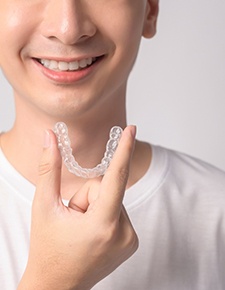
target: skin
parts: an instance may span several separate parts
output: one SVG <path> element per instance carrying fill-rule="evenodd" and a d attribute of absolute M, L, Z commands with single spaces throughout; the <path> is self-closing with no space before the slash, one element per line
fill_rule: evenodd
<path fill-rule="evenodd" d="M 38 173 L 37 169 L 41 154 L 41 148 L 44 130 L 52 127 L 58 121 L 65 121 L 69 128 L 71 140 L 74 140 L 73 147 L 79 163 L 84 167 L 92 167 L 99 163 L 104 152 L 109 130 L 113 125 L 126 126 L 126 119 L 125 98 L 128 75 L 135 61 L 142 35 L 149 37 L 154 36 L 157 13 L 157 0 L 135 0 L 122 0 L 105 2 L 100 0 L 94 2 L 88 1 L 60 1 L 56 6 L 54 1 L 27 1 L 5 0 L 0 2 L 0 23 L 1 43 L 0 65 L 7 78 L 12 85 L 14 92 L 16 108 L 16 120 L 12 130 L 3 136 L 2 145 L 5 155 L 15 168 L 36 185 Z M 65 85 L 50 80 L 43 75 L 34 63 L 33 58 L 70 59 L 81 59 L 88 56 L 97 56 L 104 55 L 105 57 L 95 70 L 85 78 L 77 82 Z M 132 166 L 137 171 L 131 170 L 131 178 L 130 185 L 140 178 L 149 165 L 150 158 L 142 157 L 140 152 L 148 150 L 146 144 L 138 144 L 134 154 L 138 166 Z M 63 186 L 62 193 L 65 198 L 69 198 L 72 193 L 68 193 L 71 183 L 76 184 L 78 189 L 82 184 L 82 180 L 73 177 L 64 170 L 62 181 Z"/>
<path fill-rule="evenodd" d="M 17 290 L 34 289 L 48 290 L 52 289 L 59 290 L 65 289 L 82 290 L 91 289 L 95 284 L 106 276 L 134 253 L 138 246 L 138 239 L 122 204 L 125 187 L 129 171 L 129 165 L 134 145 L 135 128 L 130 126 L 125 130 L 114 159 L 103 179 L 90 180 L 71 198 L 68 207 L 63 205 L 60 194 L 61 160 L 57 145 L 56 139 L 52 131 L 48 131 L 48 144 L 44 149 L 39 168 L 39 178 L 32 209 L 32 217 L 30 247 L 29 257 L 27 267 Z"/>
<path fill-rule="evenodd" d="M 56 244 L 52 246 L 54 253 L 62 246 L 57 239 L 57 234 L 62 228 L 62 221 L 68 222 L 67 218 L 76 220 L 74 231 L 87 240 L 86 249 L 90 246 L 91 233 L 84 230 L 84 226 L 74 212 L 81 207 L 83 216 L 93 204 L 88 192 L 95 192 L 95 198 L 101 195 L 102 182 L 104 190 L 109 193 L 96 209 L 101 219 L 89 218 L 87 223 L 92 227 L 94 223 L 106 230 L 104 210 L 105 202 L 121 209 L 113 213 L 113 229 L 121 233 L 116 240 L 111 236 L 110 240 L 92 263 L 89 270 L 83 275 L 77 272 L 69 281 L 68 289 L 87 289 L 96 282 L 91 273 L 97 264 L 108 250 L 114 247 L 114 266 L 109 266 L 107 271 L 97 277 L 101 279 L 121 263 L 121 252 L 125 251 L 120 241 L 126 231 L 131 233 L 128 239 L 133 246 L 129 253 L 124 255 L 123 261 L 135 251 L 137 242 L 134 232 L 124 209 L 121 210 L 122 197 L 125 189 L 141 178 L 149 166 L 151 159 L 150 145 L 137 141 L 134 149 L 133 131 L 132 126 L 127 129 L 125 135 L 125 143 L 120 154 L 127 157 L 114 162 L 113 173 L 107 177 L 90 182 L 70 174 L 63 167 L 60 171 L 60 183 L 56 182 L 61 166 L 54 138 L 50 130 L 47 144 L 51 144 L 42 153 L 43 131 L 48 128 L 52 128 L 56 122 L 63 121 L 67 124 L 77 161 L 84 167 L 93 167 L 101 161 L 110 128 L 115 125 L 126 128 L 126 90 L 128 77 L 135 61 L 142 36 L 149 38 L 155 35 L 158 6 L 158 0 L 119 0 L 113 1 L 67 0 L 61 1 L 47 0 L 0 0 L 0 66 L 13 89 L 15 101 L 16 119 L 12 129 L 1 136 L 1 147 L 7 158 L 16 169 L 31 182 L 37 186 L 37 190 L 33 208 L 31 235 L 31 250 L 27 269 L 24 276 L 20 289 L 31 289 L 25 286 L 29 275 L 33 277 L 44 275 L 40 271 L 44 264 L 34 267 L 35 253 L 45 256 L 43 249 L 50 238 L 45 234 L 57 220 L 55 230 Z M 90 70 L 71 82 L 68 74 L 60 80 L 47 77 L 36 59 L 49 59 L 70 61 L 103 56 Z M 56 209 L 54 203 L 47 202 L 46 207 L 36 206 L 43 197 L 42 188 L 49 189 L 49 196 L 57 195 L 57 200 L 62 197 L 70 201 L 69 211 L 62 217 L 61 212 L 65 213 L 65 208 L 58 202 L 57 209 L 46 225 L 42 239 L 38 239 L 36 230 L 42 222 L 41 212 L 47 213 L 50 208 Z M 53 266 L 44 281 L 52 287 L 38 289 L 52 289 L 54 283 L 49 277 L 56 276 L 57 270 Z M 68 274 L 74 268 L 74 255 L 70 264 L 68 260 Z M 126 220 L 125 226 L 115 225 L 115 221 L 119 219 Z M 120 192 L 120 198 L 116 200 L 109 198 L 115 192 Z M 121 168 L 126 168 L 123 179 L 118 178 Z M 90 278 L 90 285 L 82 285 L 85 276 Z M 71 237 L 68 232 L 63 234 L 69 237 L 64 246 L 66 250 Z M 43 176 L 49 176 L 53 180 L 50 185 Z M 112 265 L 112 259 L 108 259 L 103 266 Z M 47 164 L 46 172 L 41 169 L 43 164 Z M 79 246 L 73 241 L 73 251 Z M 83 288 L 77 288 L 77 280 Z M 103 241 L 109 241 L 108 237 L 103 237 Z M 82 261 L 87 261 L 85 254 Z M 53 259 L 50 253 L 49 260 Z"/>

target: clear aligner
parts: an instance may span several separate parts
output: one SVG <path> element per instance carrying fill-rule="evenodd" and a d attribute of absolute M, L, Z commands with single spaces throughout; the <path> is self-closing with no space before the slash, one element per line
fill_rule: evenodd
<path fill-rule="evenodd" d="M 104 175 L 112 159 L 118 145 L 121 135 L 123 131 L 120 127 L 116 126 L 110 130 L 109 139 L 106 146 L 106 150 L 100 164 L 99 164 L 93 168 L 85 168 L 81 167 L 75 159 L 72 153 L 71 143 L 68 134 L 68 129 L 65 123 L 61 122 L 55 123 L 54 132 L 57 137 L 58 143 L 58 147 L 65 165 L 70 172 L 80 177 L 87 178 L 94 178 L 99 176 Z"/>

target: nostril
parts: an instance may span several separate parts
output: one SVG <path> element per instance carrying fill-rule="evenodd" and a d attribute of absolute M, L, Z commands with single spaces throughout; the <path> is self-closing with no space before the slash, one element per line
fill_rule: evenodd
<path fill-rule="evenodd" d="M 73 45 L 80 42 L 84 41 L 92 37 L 96 34 L 97 29 L 90 16 L 83 6 L 82 1 L 48 1 L 50 2 L 47 6 L 43 20 L 41 26 L 43 36 L 49 39 L 56 40 L 56 39 L 62 43 L 69 45 Z"/>

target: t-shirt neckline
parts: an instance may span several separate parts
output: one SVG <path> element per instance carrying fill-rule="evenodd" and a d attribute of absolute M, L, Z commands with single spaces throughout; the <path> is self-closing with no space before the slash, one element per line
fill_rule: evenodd
<path fill-rule="evenodd" d="M 159 187 L 163 181 L 167 171 L 168 167 L 168 158 L 165 149 L 159 146 L 151 145 L 152 149 L 152 158 L 151 163 L 147 171 L 142 178 L 129 188 L 126 190 L 123 203 L 128 210 L 132 210 L 138 206 L 153 195 Z M 3 152 L 0 147 L 0 178 L 3 177 L 5 182 L 19 194 L 28 201 L 32 202 L 34 196 L 35 190 L 35 186 L 19 173 L 10 163 L 5 156 Z"/>

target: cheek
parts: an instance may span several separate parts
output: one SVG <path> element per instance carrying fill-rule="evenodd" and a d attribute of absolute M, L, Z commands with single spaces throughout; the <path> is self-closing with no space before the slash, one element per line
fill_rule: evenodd
<path fill-rule="evenodd" d="M 9 4 L 6 5 L 0 4 L 0 66 L 5 76 L 13 88 L 17 88 L 19 85 L 17 84 L 23 83 L 24 69 L 23 62 L 21 58 L 21 52 L 26 45 L 29 41 L 30 36 L 32 27 L 29 19 L 32 18 L 27 10 L 28 9 L 23 9 L 14 1 L 9 0 Z M 11 4 L 13 1 L 15 4 L 16 8 Z M 3 0 L 4 3 L 8 0 Z"/>
<path fill-rule="evenodd" d="M 18 1 L 12 0 L 0 0 L 4 2 L 0 4 L 0 51 L 2 52 L 3 49 L 5 49 L 4 53 L 9 53 L 14 50 L 19 50 L 29 41 L 29 37 L 32 35 L 32 31 L 38 18 L 37 9 L 26 4 L 23 0 L 19 3 Z"/>
<path fill-rule="evenodd" d="M 0 27 L 0 31 L 4 36 L 4 34 L 8 35 L 13 32 L 16 33 L 18 28 L 21 28 L 21 32 L 22 32 L 22 28 L 25 28 L 27 22 L 28 14 L 19 7 L 16 6 L 15 8 L 12 4 L 8 3 L 10 4 L 0 4 L 0 21 L 1 25 Z M 15 33 L 14 37 L 18 36 Z"/>
<path fill-rule="evenodd" d="M 109 13 L 104 13 L 102 11 L 100 20 L 97 25 L 102 33 L 102 35 L 106 37 L 108 42 L 111 46 L 112 52 L 108 55 L 110 55 L 109 62 L 109 70 L 107 67 L 107 72 L 105 75 L 103 70 L 102 73 L 102 80 L 106 79 L 109 82 L 115 85 L 114 89 L 126 83 L 129 74 L 131 70 L 136 59 L 142 34 L 144 14 L 145 14 L 144 6 L 138 4 L 137 0 L 129 0 L 130 2 L 124 0 L 120 3 L 124 2 L 122 8 L 115 4 L 107 4 L 110 5 Z M 107 74 L 109 74 L 109 79 L 106 78 Z M 131 2 L 134 6 L 131 7 Z"/>
<path fill-rule="evenodd" d="M 116 7 L 114 12 L 112 13 L 113 17 L 106 14 L 103 19 L 101 23 L 109 23 L 105 26 L 108 31 L 107 31 L 111 38 L 114 42 L 117 47 L 125 48 L 128 54 L 132 49 L 136 49 L 139 44 L 140 40 L 142 36 L 143 26 L 145 11 L 144 6 L 139 3 L 140 0 L 124 0 L 122 7 Z M 127 1 L 132 2 L 131 4 Z M 132 3 L 132 8 L 131 6 Z"/>
<path fill-rule="evenodd" d="M 134 12 L 127 15 L 123 15 L 127 17 L 122 17 L 121 16 L 120 21 L 115 22 L 116 27 L 114 31 L 118 32 L 114 34 L 114 38 L 116 46 L 117 53 L 123 58 L 124 62 L 129 64 L 129 68 L 127 69 L 130 69 L 134 62 L 136 58 L 142 36 L 143 19 L 141 11 L 137 10 L 135 13 L 133 10 L 131 11 Z M 123 20 L 126 19 L 125 21 Z"/>
<path fill-rule="evenodd" d="M 1 54 L 0 58 L 8 58 L 10 54 L 12 58 L 14 53 L 15 56 L 15 52 L 19 50 L 22 46 L 24 42 L 26 33 L 27 33 L 27 27 L 29 27 L 24 19 L 26 19 L 24 14 L 20 10 L 11 8 L 12 7 L 7 7 L 4 11 L 0 13 L 0 50 Z"/>
<path fill-rule="evenodd" d="M 19 79 L 19 75 L 23 74 L 22 56 L 22 52 L 24 52 L 24 49 L 29 42 L 31 37 L 34 26 L 32 19 L 34 14 L 30 11 L 29 7 L 25 7 L 21 5 L 16 4 L 12 5 L 11 3 L 16 1 L 9 1 L 10 4 L 4 6 L 0 4 L 0 9 L 2 8 L 0 15 L 0 66 L 2 70 L 9 82 L 13 85 L 12 81 Z M 2 0 L 5 2 L 8 0 Z"/>

